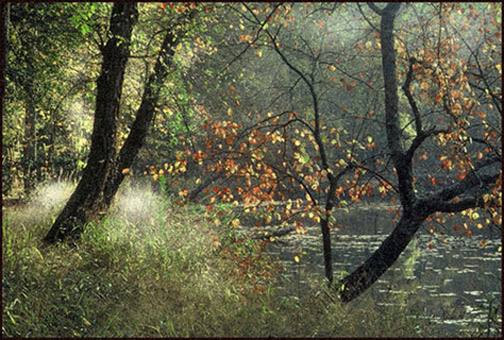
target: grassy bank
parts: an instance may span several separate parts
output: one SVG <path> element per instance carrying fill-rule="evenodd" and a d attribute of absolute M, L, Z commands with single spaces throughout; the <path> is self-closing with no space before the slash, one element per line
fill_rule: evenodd
<path fill-rule="evenodd" d="M 231 336 L 280 337 L 415 336 L 415 325 L 406 316 L 410 312 L 401 307 L 378 307 L 370 297 L 364 297 L 349 306 L 340 304 L 319 285 L 298 298 L 281 297 L 277 293 L 277 276 L 280 270 L 279 265 L 262 253 L 260 244 L 237 239 L 232 227 L 227 227 L 222 215 L 222 226 L 217 228 L 208 224 L 196 207 L 179 207 L 149 192 L 132 190 L 123 193 L 109 216 L 97 225 L 89 225 L 77 247 L 62 245 L 44 247 L 41 241 L 61 207 L 69 188 L 59 188 L 60 200 L 52 202 L 40 194 L 31 204 L 21 207 L 3 208 L 2 275 L 3 297 L 3 316 L 2 335 L 13 337 L 76 337 L 176 336 L 183 337 L 195 336 L 206 337 Z"/>

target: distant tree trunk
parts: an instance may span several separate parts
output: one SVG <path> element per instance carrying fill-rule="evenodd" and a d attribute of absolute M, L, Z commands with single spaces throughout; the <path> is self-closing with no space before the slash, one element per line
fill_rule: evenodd
<path fill-rule="evenodd" d="M 1 93 L 2 107 L 4 107 L 3 102 L 4 104 L 5 98 L 5 85 L 7 66 L 8 42 L 9 27 L 10 15 L 10 3 L 2 3 L 2 76 Z"/>
<path fill-rule="evenodd" d="M 110 23 L 110 37 L 102 50 L 103 59 L 101 73 L 97 81 L 97 90 L 95 114 L 90 152 L 82 177 L 77 187 L 45 238 L 46 242 L 53 243 L 68 236 L 77 236 L 82 232 L 84 224 L 101 211 L 101 197 L 105 184 L 110 172 L 114 171 L 115 153 L 116 122 L 119 110 L 125 69 L 129 56 L 129 48 L 132 30 L 137 20 L 138 15 L 136 3 L 114 3 Z"/>
<path fill-rule="evenodd" d="M 36 157 L 36 142 L 37 138 L 36 133 L 36 110 L 30 85 L 25 86 L 26 97 L 25 104 L 25 126 L 23 146 L 23 172 L 24 192 L 26 197 L 28 197 L 34 185 L 33 185 Z"/>

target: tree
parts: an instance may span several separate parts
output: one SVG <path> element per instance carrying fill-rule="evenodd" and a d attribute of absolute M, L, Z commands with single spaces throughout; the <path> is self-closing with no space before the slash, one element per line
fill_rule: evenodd
<path fill-rule="evenodd" d="M 344 49 L 325 51 L 317 47 L 335 43 L 333 38 L 320 32 L 317 21 L 315 32 L 310 32 L 305 26 L 299 29 L 293 21 L 291 30 L 286 29 L 294 12 L 290 5 L 259 6 L 240 4 L 243 19 L 238 21 L 252 23 L 252 34 L 242 34 L 236 39 L 247 43 L 226 66 L 239 63 L 247 50 L 257 49 L 257 58 L 264 60 L 258 67 L 269 65 L 274 70 L 274 79 L 268 79 L 268 71 L 256 73 L 253 81 L 242 85 L 246 89 L 264 86 L 268 81 L 272 83 L 260 98 L 261 110 L 269 110 L 274 106 L 280 113 L 268 112 L 264 115 L 258 112 L 256 123 L 249 123 L 254 117 L 250 111 L 241 115 L 250 119 L 240 119 L 240 111 L 253 105 L 253 100 L 248 99 L 244 93 L 238 101 L 235 85 L 229 85 L 230 92 L 235 98 L 235 105 L 228 108 L 228 116 L 217 120 L 214 114 L 203 128 L 212 132 L 206 138 L 206 151 L 198 150 L 191 156 L 206 162 L 208 172 L 225 175 L 226 180 L 235 179 L 236 185 L 214 186 L 213 192 L 224 201 L 240 197 L 248 210 L 260 210 L 266 224 L 272 223 L 273 217 L 286 224 L 294 220 L 298 232 L 306 232 L 302 219 L 319 224 L 322 232 L 325 275 L 330 285 L 333 280 L 333 264 L 330 231 L 334 224 L 333 207 L 347 205 L 346 201 L 338 197 L 347 190 L 341 182 L 342 178 L 350 174 L 354 177 L 349 193 L 353 201 L 358 201 L 360 195 L 370 194 L 369 184 L 358 185 L 357 181 L 365 164 L 373 159 L 358 151 L 356 146 L 365 149 L 357 140 L 360 133 L 364 133 L 362 116 L 346 116 L 350 125 L 358 121 L 360 126 L 351 134 L 332 120 L 339 110 L 327 104 L 334 95 L 334 77 L 331 73 L 336 70 L 333 54 L 344 53 Z M 315 13 L 322 19 L 334 12 L 337 6 L 325 8 L 321 6 L 314 9 L 307 6 L 306 19 Z M 274 203 L 278 200 L 285 201 L 290 194 L 297 192 L 296 204 L 287 203 L 283 209 Z M 347 97 L 356 85 L 353 81 L 348 85 L 342 86 L 343 97 Z M 213 180 L 203 182 L 188 195 L 190 199 Z M 346 76 L 361 78 L 362 71 L 358 69 L 349 72 L 343 71 Z M 339 127 L 347 136 L 340 138 L 348 147 L 340 147 Z M 277 81 L 282 87 L 281 93 L 271 91 Z M 240 31 L 248 32 L 244 24 L 239 24 Z M 347 110 L 346 106 L 341 105 L 342 116 Z M 245 64 L 250 68 L 252 61 L 246 59 Z M 368 148 L 375 147 L 369 141 Z M 371 101 L 361 106 L 372 105 Z M 242 71 L 253 73 L 248 69 Z M 258 82 L 266 77 L 263 83 Z M 233 46 L 233 38 L 229 44 Z"/>
<path fill-rule="evenodd" d="M 3 50 L 2 57 L 2 86 L 1 91 L 2 103 L 2 107 L 4 107 L 5 91 L 5 84 L 6 74 L 7 62 L 8 40 L 8 24 L 10 20 L 10 4 L 5 2 L 2 6 L 2 52 Z"/>
<path fill-rule="evenodd" d="M 45 238 L 47 242 L 51 243 L 69 236 L 77 237 L 81 233 L 86 222 L 106 212 L 140 149 L 143 145 L 153 118 L 163 85 L 169 72 L 174 69 L 173 57 L 177 46 L 188 29 L 188 25 L 196 13 L 195 6 L 177 15 L 171 27 L 165 28 L 158 33 L 164 33 L 162 42 L 159 48 L 153 73 L 147 79 L 141 101 L 128 136 L 117 155 L 116 154 L 116 143 L 117 117 L 119 113 L 121 95 L 125 70 L 130 53 L 131 35 L 138 16 L 138 12 L 135 4 L 114 4 L 110 23 L 111 37 L 101 49 L 103 57 L 101 74 L 97 84 L 96 108 L 91 147 L 88 162 L 78 186 Z"/>
<path fill-rule="evenodd" d="M 500 143 L 498 127 L 501 121 L 499 67 L 495 62 L 499 50 L 494 41 L 477 43 L 478 53 L 470 46 L 464 49 L 462 43 L 470 23 L 464 23 L 465 31 L 453 31 L 451 35 L 461 35 L 461 39 L 447 39 L 449 23 L 455 26 L 464 8 L 441 5 L 413 5 L 409 7 L 421 23 L 427 21 L 439 27 L 414 30 L 419 24 L 408 19 L 408 13 L 403 14 L 401 31 L 394 38 L 393 26 L 399 5 L 390 5 L 383 10 L 371 5 L 381 16 L 381 29 L 377 31 L 373 19 L 369 19 L 360 7 L 359 12 L 372 29 L 351 44 L 358 52 L 349 53 L 349 47 L 321 52 L 331 41 L 313 42 L 302 34 L 282 35 L 292 13 L 288 6 L 239 4 L 235 12 L 239 13 L 239 32 L 234 36 L 228 34 L 230 47 L 236 46 L 236 41 L 245 42 L 245 48 L 231 50 L 231 64 L 236 65 L 246 56 L 245 51 L 253 51 L 262 62 L 256 64 L 248 58 L 243 61 L 249 73 L 262 66 L 267 70 L 253 81 L 269 85 L 260 98 L 261 110 L 250 109 L 250 101 L 239 95 L 238 76 L 227 75 L 233 82 L 222 88 L 222 98 L 229 92 L 236 102 L 207 117 L 201 129 L 208 131 L 203 142 L 196 144 L 196 150 L 187 150 L 186 155 L 201 162 L 204 171 L 224 174 L 223 182 L 206 191 L 214 194 L 207 202 L 207 211 L 211 212 L 215 201 L 244 203 L 246 211 L 261 211 L 262 224 L 272 223 L 273 218 L 286 222 L 300 217 L 309 218 L 320 225 L 323 237 L 325 276 L 331 284 L 333 276 L 329 229 L 336 219 L 331 208 L 346 205 L 345 198 L 357 202 L 359 198 L 377 190 L 384 199 L 389 191 L 396 192 L 401 202 L 402 212 L 396 227 L 378 250 L 358 269 L 335 285 L 345 303 L 352 300 L 375 282 L 398 258 L 425 220 L 438 218 L 439 213 L 479 215 L 467 209 L 481 208 L 489 214 L 488 223 L 499 223 L 500 189 Z M 287 200 L 280 188 L 287 183 L 307 195 L 286 203 L 283 210 L 274 204 L 276 200 Z M 354 73 L 352 69 L 368 63 L 375 49 L 381 56 L 381 75 L 374 71 Z M 329 88 L 323 87 L 328 71 L 322 72 L 322 66 L 353 80 L 348 84 L 342 76 L 341 94 L 333 79 Z M 354 97 L 360 103 L 367 97 L 383 99 L 384 106 L 372 100 L 366 108 L 351 101 L 346 108 L 345 98 L 358 87 L 366 89 Z M 275 86 L 275 80 L 282 84 L 288 93 L 305 86 L 284 102 L 277 100 L 285 94 Z M 313 7 L 307 17 L 317 25 L 324 26 L 313 13 L 325 13 Z M 282 73 L 282 64 L 295 76 L 290 85 Z M 283 64 L 273 62 L 268 50 L 277 55 Z M 334 121 L 349 119 L 349 125 L 337 126 Z M 482 31 L 489 37 L 499 27 L 496 21 L 491 32 Z M 355 122 L 353 133 L 341 133 Z M 375 85 L 383 76 L 385 88 Z M 186 161 L 179 159 L 180 168 L 185 169 Z M 402 82 L 402 96 L 398 91 L 398 82 Z M 248 89 L 245 78 L 240 85 Z M 188 191 L 181 190 L 178 195 L 185 196 Z M 356 66 L 347 60 L 357 59 Z M 396 66 L 396 49 L 400 58 Z M 196 191 L 209 182 L 203 181 Z M 348 111 L 357 113 L 351 117 Z"/>
<path fill-rule="evenodd" d="M 89 19 L 97 20 L 97 16 L 89 13 L 88 9 L 80 4 L 19 3 L 10 5 L 10 20 L 6 21 L 10 48 L 2 53 L 8 64 L 5 74 L 5 82 L 6 92 L 4 97 L 3 114 L 4 132 L 3 144 L 4 163 L 3 172 L 4 182 L 3 193 L 7 194 L 13 183 L 20 181 L 24 184 L 23 196 L 28 196 L 36 184 L 56 175 L 58 166 L 72 158 L 68 156 L 73 151 L 67 135 L 62 143 L 61 131 L 71 127 L 72 122 L 66 114 L 67 105 L 93 78 L 92 72 L 88 72 L 85 77 L 75 76 L 73 66 L 76 59 L 88 57 L 92 52 L 85 51 L 87 46 L 85 36 L 72 24 L 72 18 L 84 12 Z M 71 159 L 69 163 L 77 163 L 78 159 Z"/>
<path fill-rule="evenodd" d="M 412 57 L 409 61 L 409 69 L 402 88 L 407 98 L 414 118 L 416 135 L 408 148 L 402 145 L 402 136 L 399 118 L 399 103 L 396 67 L 396 51 L 394 45 L 394 22 L 401 5 L 397 3 L 390 3 L 382 9 L 373 4 L 368 5 L 381 17 L 380 26 L 380 38 L 382 49 L 382 68 L 384 79 L 385 105 L 385 115 L 387 143 L 397 174 L 398 187 L 402 210 L 402 215 L 396 227 L 375 252 L 359 267 L 339 283 L 341 301 L 349 302 L 374 283 L 395 261 L 404 250 L 425 219 L 430 215 L 436 212 L 454 213 L 477 207 L 497 207 L 500 203 L 492 199 L 489 194 L 497 194 L 499 183 L 496 187 L 496 181 L 501 180 L 502 172 L 495 166 L 501 163 L 501 155 L 490 155 L 481 161 L 471 165 L 472 169 L 459 182 L 422 197 L 415 191 L 413 183 L 413 157 L 421 145 L 429 138 L 450 133 L 452 129 L 425 128 L 422 124 L 422 115 L 411 92 L 411 84 L 416 64 L 425 65 L 433 60 L 420 61 Z M 447 114 L 458 115 L 452 107 Z"/>
<path fill-rule="evenodd" d="M 133 27 L 137 20 L 138 13 L 135 3 L 116 3 L 113 8 L 110 21 L 110 37 L 102 50 L 103 59 L 101 73 L 97 83 L 97 90 L 95 116 L 90 152 L 86 168 L 77 187 L 45 238 L 46 242 L 52 243 L 69 235 L 76 236 L 81 232 L 85 222 L 98 213 L 102 209 L 99 205 L 102 192 L 109 174 L 113 169 L 115 157 L 116 120 L 118 115 L 125 69 L 129 54 L 129 49 Z"/>

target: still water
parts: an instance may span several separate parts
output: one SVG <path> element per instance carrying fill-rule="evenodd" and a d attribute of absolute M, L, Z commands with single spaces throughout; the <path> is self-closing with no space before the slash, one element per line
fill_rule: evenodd
<path fill-rule="evenodd" d="M 431 330 L 436 329 L 436 336 L 467 336 L 479 334 L 483 336 L 500 336 L 502 332 L 502 305 L 501 264 L 502 256 L 500 234 L 500 229 L 480 231 L 468 237 L 463 231 L 455 232 L 449 224 L 437 226 L 446 232 L 442 235 L 430 233 L 428 227 L 423 227 L 398 260 L 363 296 L 369 293 L 380 306 L 408 306 L 407 310 L 416 312 L 408 317 L 429 324 Z M 365 209 L 356 209 L 340 213 L 338 219 L 343 224 L 332 232 L 333 263 L 336 280 L 358 267 L 381 243 L 393 226 L 390 215 L 382 209 L 369 207 Z M 281 237 L 278 243 L 271 243 L 268 247 L 268 252 L 279 259 L 284 267 L 283 280 L 284 294 L 291 296 L 296 296 L 322 282 L 324 270 L 322 256 L 321 238 L 318 226 L 308 227 L 308 233 L 303 235 L 294 233 Z M 432 334 L 424 334 L 418 329 L 419 336 L 432 336 Z M 294 260 L 295 255 L 301 260 L 298 264 Z"/>

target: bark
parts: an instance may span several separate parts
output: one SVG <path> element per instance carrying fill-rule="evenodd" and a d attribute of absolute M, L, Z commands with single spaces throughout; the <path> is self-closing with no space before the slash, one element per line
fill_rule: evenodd
<path fill-rule="evenodd" d="M 320 223 L 323 243 L 323 253 L 324 261 L 325 275 L 328 280 L 329 284 L 332 284 L 333 280 L 332 252 L 330 230 L 328 224 L 328 219 L 322 218 Z"/>
<path fill-rule="evenodd" d="M 459 212 L 469 208 L 482 206 L 484 193 L 488 191 L 488 186 L 496 181 L 499 177 L 499 171 L 488 174 L 488 168 L 498 163 L 499 159 L 489 158 L 475 167 L 474 171 L 463 180 L 421 199 L 418 198 L 413 189 L 412 162 L 414 152 L 428 136 L 434 135 L 437 130 L 423 130 L 417 106 L 412 95 L 407 97 L 416 121 L 417 136 L 412 146 L 407 150 L 403 150 L 400 143 L 401 136 L 398 115 L 398 98 L 393 29 L 395 16 L 400 6 L 398 3 L 390 3 L 383 9 L 379 9 L 376 5 L 369 3 L 370 7 L 381 16 L 381 27 L 382 63 L 385 87 L 385 109 L 387 142 L 394 165 L 397 171 L 398 185 L 402 208 L 402 217 L 392 232 L 383 242 L 377 250 L 357 269 L 338 283 L 339 295 L 342 302 L 349 302 L 358 296 L 373 284 L 397 259 L 407 246 L 425 219 L 431 214 L 437 211 L 446 212 Z M 412 75 L 408 74 L 404 88 L 409 92 L 409 84 Z"/>
<path fill-rule="evenodd" d="M 107 177 L 115 160 L 115 148 L 116 122 L 119 110 L 125 69 L 129 54 L 129 48 L 132 30 L 138 15 L 136 3 L 115 3 L 113 7 L 110 22 L 110 37 L 102 51 L 103 58 L 100 76 L 97 81 L 97 90 L 95 116 L 90 151 L 87 164 L 85 168 L 81 179 L 77 187 L 45 238 L 46 242 L 53 243 L 68 236 L 78 236 L 83 230 L 84 224 L 101 211 L 100 196 L 103 191 Z"/>
<path fill-rule="evenodd" d="M 182 23 L 173 26 L 180 28 L 167 31 L 163 40 L 159 54 L 154 68 L 154 72 L 148 79 L 137 114 L 125 143 L 121 149 L 116 163 L 117 165 L 110 173 L 107 179 L 104 190 L 103 200 L 106 207 L 110 206 L 115 195 L 125 177 L 123 170 L 131 167 L 139 151 L 143 145 L 153 118 L 156 106 L 160 96 L 160 91 L 166 77 L 173 68 L 173 57 L 175 53 L 175 48 L 184 34 Z M 182 21 L 192 19 L 195 15 L 197 11 L 191 10 L 186 17 L 181 17 Z"/>
<path fill-rule="evenodd" d="M 158 101 L 161 87 L 166 76 L 172 64 L 172 60 L 174 53 L 174 47 L 178 44 L 179 40 L 171 31 L 165 35 L 161 50 L 154 68 L 154 72 L 148 79 L 137 114 L 125 143 L 118 154 L 117 167 L 110 174 L 107 180 L 104 192 L 104 203 L 109 206 L 125 176 L 122 171 L 130 168 L 139 150 L 144 144 L 147 133 L 154 115 L 155 107 Z"/>
<path fill-rule="evenodd" d="M 2 107 L 4 107 L 5 90 L 5 86 L 7 66 L 8 45 L 8 41 L 10 14 L 10 3 L 2 3 L 2 76 L 1 93 Z"/>
<path fill-rule="evenodd" d="M 397 225 L 391 233 L 383 242 L 377 250 L 359 267 L 348 276 L 339 282 L 338 286 L 340 290 L 339 297 L 344 302 L 348 302 L 358 296 L 369 287 L 386 271 L 390 268 L 407 246 L 421 225 L 423 221 L 428 215 L 423 215 L 415 214 L 415 216 L 409 215 L 403 215 Z"/>
<path fill-rule="evenodd" d="M 25 125 L 23 149 L 23 167 L 24 173 L 23 175 L 25 196 L 28 197 L 30 192 L 33 187 L 33 182 L 35 166 L 35 162 L 37 157 L 36 152 L 36 111 L 31 90 L 28 84 L 25 89 L 27 99 L 25 101 L 26 108 L 25 109 Z"/>

